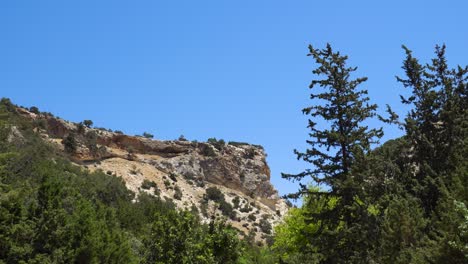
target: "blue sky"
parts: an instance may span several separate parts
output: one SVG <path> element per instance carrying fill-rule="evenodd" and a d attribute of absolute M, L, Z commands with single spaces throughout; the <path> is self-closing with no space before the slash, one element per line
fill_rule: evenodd
<path fill-rule="evenodd" d="M 373 102 L 383 107 L 387 102 L 404 115 L 397 96 L 404 90 L 395 80 L 395 75 L 401 75 L 401 64 L 404 54 L 400 45 L 405 44 L 424 62 L 432 56 L 434 44 L 447 43 L 447 56 L 451 65 L 468 64 L 467 1 L 265 1 L 143 1 L 17 1 L 0 2 L 0 96 L 11 98 L 17 104 L 37 107 L 73 121 L 92 119 L 96 126 L 122 130 L 130 134 L 153 133 L 157 139 L 174 139 L 183 134 L 187 139 L 205 140 L 210 137 L 261 144 L 265 147 L 272 172 L 272 181 L 282 194 L 295 191 L 298 185 L 280 179 L 280 172 L 295 173 L 307 168 L 308 164 L 296 161 L 292 152 L 293 148 L 304 149 L 307 135 L 306 120 L 300 110 L 311 103 L 308 99 L 308 85 L 312 79 L 313 60 L 306 56 L 308 43 L 321 48 L 329 41 L 334 48 L 350 56 L 349 63 L 359 67 L 357 74 L 369 77 L 369 81 L 361 87 L 368 89 Z M 386 139 L 397 137 L 402 133 L 395 128 L 386 127 Z"/>

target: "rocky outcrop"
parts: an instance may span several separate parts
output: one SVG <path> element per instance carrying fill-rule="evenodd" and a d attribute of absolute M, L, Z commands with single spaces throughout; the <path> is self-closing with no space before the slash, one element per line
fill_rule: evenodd
<path fill-rule="evenodd" d="M 48 114 L 34 114 L 22 108 L 18 111 L 23 115 L 33 120 L 39 131 L 59 148 L 63 150 L 62 140 L 68 136 L 72 136 L 77 145 L 74 153 L 69 153 L 70 158 L 75 162 L 94 170 L 98 169 L 123 178 L 128 188 L 136 192 L 144 191 L 158 193 L 163 199 L 173 200 L 178 207 L 189 209 L 194 206 L 199 209 L 201 217 L 207 220 L 214 215 L 220 215 L 224 214 L 215 202 L 206 200 L 206 188 L 215 187 L 223 191 L 226 197 L 226 201 L 232 205 L 234 213 L 228 216 L 230 222 L 242 232 L 247 233 L 256 230 L 258 240 L 266 235 L 258 225 L 267 221 L 273 225 L 281 220 L 288 208 L 284 200 L 280 199 L 277 192 L 270 182 L 270 170 L 265 160 L 266 154 L 261 146 L 232 142 L 227 144 L 222 141 L 200 142 L 181 140 L 172 141 L 154 140 L 142 137 L 125 135 L 107 130 L 89 128 L 80 124 L 72 123 Z M 154 182 L 157 186 L 158 191 L 142 188 L 144 181 Z M 177 195 L 177 199 L 170 198 L 175 196 L 176 189 L 182 190 L 182 195 Z"/>

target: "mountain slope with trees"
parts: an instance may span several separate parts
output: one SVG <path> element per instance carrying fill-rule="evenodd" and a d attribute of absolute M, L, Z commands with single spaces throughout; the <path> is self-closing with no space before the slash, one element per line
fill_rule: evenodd
<path fill-rule="evenodd" d="M 286 215 L 282 211 L 276 212 L 277 226 L 271 227 L 271 217 L 251 212 L 260 206 L 235 197 L 223 188 L 216 188 L 215 184 L 232 184 L 247 196 L 251 195 L 271 211 L 279 202 L 272 186 L 267 184 L 269 171 L 262 160 L 259 147 L 213 139 L 206 143 L 188 142 L 182 136 L 177 143 L 152 141 L 153 135 L 145 134 L 145 138 L 125 136 L 119 131 L 94 134 L 91 120 L 78 124 L 62 123 L 53 118 L 27 118 L 28 114 L 40 115 L 39 109 L 32 107 L 26 112 L 6 99 L 0 101 L 0 263 L 308 263 L 468 263 L 468 67 L 449 67 L 445 57 L 446 46 L 436 46 L 434 59 L 424 65 L 404 46 L 403 76 L 396 79 L 410 95 L 401 97 L 401 102 L 411 108 L 402 119 L 387 105 L 388 118 L 377 114 L 377 109 L 361 85 L 367 78 L 354 76 L 358 68 L 347 65 L 347 58 L 327 45 L 323 50 L 309 46 L 309 54 L 317 65 L 313 72 L 316 77 L 310 85 L 312 104 L 302 110 L 309 117 L 308 149 L 295 151 L 297 158 L 309 163 L 310 168 L 297 174 L 282 174 L 287 178 L 299 183 L 299 190 L 287 197 L 304 200 L 301 207 L 290 209 Z M 142 164 L 152 159 L 151 167 L 168 173 L 162 198 L 159 182 L 140 179 L 134 187 L 128 184 L 130 177 L 136 178 L 145 167 L 130 167 L 129 178 L 115 176 L 118 170 L 104 172 L 103 168 L 112 168 L 114 159 L 123 159 L 132 164 Z M 184 182 L 192 182 L 189 188 L 195 189 L 197 178 L 180 178 L 166 169 L 184 175 L 189 171 L 207 180 L 200 206 L 214 204 L 212 214 L 204 217 L 197 206 L 184 205 Z M 384 129 L 368 127 L 368 121 L 375 118 L 400 127 L 405 132 L 402 137 L 380 143 Z M 263 237 L 264 245 L 253 232 L 240 234 L 234 223 L 239 214 L 255 225 L 244 227 L 271 235 Z M 187 159 L 188 148 L 202 163 Z M 253 174 L 265 176 L 249 183 Z M 224 171 L 212 164 L 224 164 Z M 233 162 L 246 165 L 240 169 Z M 199 168 L 207 168 L 201 176 Z M 59 134 L 61 139 L 48 137 Z M 167 199 L 169 192 L 174 199 Z"/>

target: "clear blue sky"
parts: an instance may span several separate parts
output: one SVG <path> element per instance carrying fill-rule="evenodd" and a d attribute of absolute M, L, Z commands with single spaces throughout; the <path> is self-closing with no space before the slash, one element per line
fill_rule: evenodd
<path fill-rule="evenodd" d="M 73 121 L 92 119 L 97 126 L 119 129 L 131 134 L 151 132 L 159 139 L 174 139 L 182 134 L 189 139 L 205 140 L 210 137 L 261 144 L 265 147 L 272 172 L 272 181 L 282 194 L 296 190 L 297 185 L 280 179 L 280 172 L 299 172 L 309 165 L 296 161 L 292 152 L 293 148 L 304 149 L 307 134 L 305 118 L 299 110 L 310 104 L 308 85 L 312 77 L 313 61 L 306 55 L 308 43 L 322 48 L 328 41 L 337 49 L 350 56 L 350 63 L 360 67 L 358 74 L 368 76 L 369 80 L 363 87 L 369 90 L 372 101 L 383 107 L 388 102 L 401 111 L 397 95 L 403 91 L 393 76 L 401 74 L 401 62 L 404 56 L 400 46 L 405 43 L 424 61 L 431 58 L 435 43 L 446 43 L 448 47 L 448 59 L 452 65 L 468 63 L 468 1 L 313 1 L 309 0 L 281 1 L 242 0 L 232 1 L 102 1 L 25 1 L 18 0 L 0 2 L 0 96 L 9 97 L 17 104 L 37 107 Z M 393 138 L 399 135 L 398 129 L 388 127 L 386 138 Z"/>

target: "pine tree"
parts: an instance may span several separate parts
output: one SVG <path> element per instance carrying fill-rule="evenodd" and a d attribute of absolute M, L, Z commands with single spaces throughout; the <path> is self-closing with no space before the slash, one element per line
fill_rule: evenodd
<path fill-rule="evenodd" d="M 408 98 L 402 97 L 402 103 L 414 106 L 406 118 L 404 124 L 410 146 L 410 152 L 407 159 L 408 167 L 406 177 L 415 179 L 415 184 L 406 186 L 408 192 L 418 198 L 425 213 L 424 217 L 431 220 L 426 230 L 432 240 L 424 245 L 425 254 L 437 262 L 449 259 L 454 263 L 465 263 L 466 259 L 462 251 L 457 248 L 450 247 L 449 242 L 458 241 L 462 239 L 457 230 L 460 223 L 465 219 L 456 211 L 455 202 L 468 203 L 467 191 L 468 181 L 467 173 L 468 163 L 466 158 L 468 154 L 468 107 L 468 67 L 449 68 L 445 55 L 446 46 L 435 47 L 435 56 L 430 63 L 423 65 L 412 55 L 412 51 L 403 46 L 407 56 L 402 67 L 405 71 L 405 78 L 396 78 L 405 87 L 411 89 L 411 94 Z"/>
<path fill-rule="evenodd" d="M 412 164 L 413 174 L 418 182 L 418 186 L 411 186 L 411 192 L 421 199 L 427 216 L 434 210 L 441 195 L 439 188 L 443 185 L 452 184 L 453 180 L 450 176 L 452 171 L 463 163 L 465 159 L 460 151 L 467 134 L 466 124 L 467 116 L 467 105 L 468 67 L 463 68 L 459 66 L 455 69 L 449 69 L 445 56 L 445 45 L 441 46 L 436 46 L 435 51 L 436 56 L 430 64 L 423 65 L 412 55 L 412 51 L 403 45 L 406 55 L 402 68 L 405 70 L 406 79 L 397 77 L 398 81 L 402 83 L 404 87 L 411 89 L 411 96 L 407 98 L 401 96 L 402 103 L 412 105 L 413 109 L 409 111 L 404 124 L 408 139 L 412 147 L 412 152 L 407 162 Z"/>
<path fill-rule="evenodd" d="M 310 192 L 306 185 L 301 183 L 299 191 L 288 196 L 292 198 L 297 198 L 302 195 L 309 195 L 313 203 L 315 197 L 333 197 L 338 198 L 334 207 L 317 214 L 311 213 L 311 221 L 321 222 L 321 227 L 318 232 L 312 236 L 317 242 L 318 252 L 324 256 L 323 263 L 340 263 L 355 257 L 359 259 L 367 258 L 365 247 L 371 247 L 373 233 L 368 233 L 371 229 L 367 224 L 375 222 L 371 220 L 367 209 L 369 205 L 361 187 L 365 180 L 359 169 L 359 164 L 364 162 L 366 155 L 370 152 L 372 144 L 377 142 L 383 133 L 381 129 L 370 129 L 363 124 L 366 120 L 375 116 L 376 105 L 369 103 L 366 90 L 358 89 L 359 85 L 366 81 L 366 77 L 352 79 L 357 67 L 350 67 L 346 65 L 348 57 L 333 51 L 328 43 L 325 49 L 316 49 L 309 45 L 309 56 L 313 57 L 318 66 L 312 73 L 318 76 L 326 76 L 322 79 L 314 79 L 308 88 L 318 91 L 311 94 L 310 98 L 318 104 L 302 109 L 303 113 L 311 117 L 308 121 L 310 139 L 306 140 L 310 147 L 304 152 L 294 151 L 298 159 L 311 163 L 314 167 L 298 174 L 283 174 L 284 178 L 300 181 L 309 176 L 318 185 L 324 184 L 329 190 L 318 192 Z M 318 120 L 324 121 L 319 126 Z"/>

